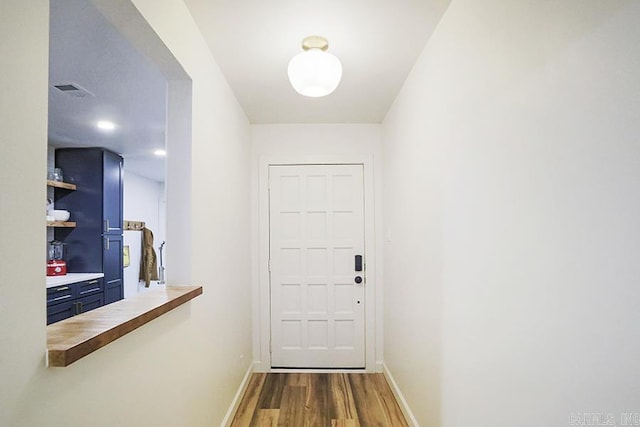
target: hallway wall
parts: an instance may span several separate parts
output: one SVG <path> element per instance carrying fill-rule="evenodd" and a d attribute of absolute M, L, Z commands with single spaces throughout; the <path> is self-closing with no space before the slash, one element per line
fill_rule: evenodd
<path fill-rule="evenodd" d="M 151 34 L 158 46 L 164 43 L 190 76 L 194 91 L 190 107 L 193 111 L 191 148 L 186 140 L 169 144 L 167 191 L 168 213 L 167 241 L 177 242 L 173 235 L 192 230 L 175 249 L 169 284 L 184 284 L 183 278 L 204 288 L 204 294 L 65 368 L 45 368 L 45 238 L 44 216 L 47 140 L 48 0 L 3 0 L 0 15 L 0 64 L 3 94 L 0 104 L 1 137 L 0 174 L 4 182 L 17 183 L 0 192 L 2 214 L 0 247 L 3 255 L 0 264 L 0 425 L 8 427 L 81 426 L 219 426 L 250 363 L 251 344 L 250 273 L 245 263 L 249 250 L 249 173 L 250 125 L 181 0 L 134 0 L 135 8 L 129 1 L 102 0 L 102 6 L 125 10 L 118 16 L 139 34 Z M 171 162 L 187 153 L 187 160 L 179 164 Z M 192 188 L 172 184 L 192 181 Z M 187 217 L 176 221 L 186 209 Z M 163 41 L 158 43 L 154 30 Z"/>
<path fill-rule="evenodd" d="M 639 284 L 640 214 L 640 42 L 640 2 L 632 1 L 453 0 L 383 123 L 383 153 L 385 230 L 385 360 L 421 425 L 450 427 L 507 425 L 530 426 L 563 426 L 600 412 L 620 420 L 624 412 L 638 412 L 640 334 Z"/>

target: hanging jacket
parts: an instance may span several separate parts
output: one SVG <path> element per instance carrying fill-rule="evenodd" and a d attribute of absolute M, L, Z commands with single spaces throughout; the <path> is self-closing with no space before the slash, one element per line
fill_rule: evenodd
<path fill-rule="evenodd" d="M 149 287 L 152 280 L 158 280 L 157 257 L 153 246 L 154 242 L 153 234 L 151 230 L 145 227 L 142 231 L 142 250 L 140 271 L 139 278 L 140 280 L 145 282 L 145 287 Z"/>

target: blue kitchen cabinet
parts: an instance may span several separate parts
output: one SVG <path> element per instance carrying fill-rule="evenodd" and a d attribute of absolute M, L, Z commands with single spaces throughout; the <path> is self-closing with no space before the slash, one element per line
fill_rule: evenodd
<path fill-rule="evenodd" d="M 104 305 L 104 283 L 103 278 L 89 280 L 47 288 L 47 324 L 54 323 L 65 319 L 94 309 Z"/>
<path fill-rule="evenodd" d="M 77 313 L 75 314 L 80 314 L 95 309 L 104 305 L 104 294 L 102 291 L 93 295 L 89 295 L 82 298 L 79 298 L 76 302 L 76 307 Z"/>
<path fill-rule="evenodd" d="M 77 185 L 76 191 L 64 194 L 55 189 L 56 209 L 65 209 L 71 212 L 70 221 L 77 223 L 74 229 L 55 229 L 55 239 L 65 242 L 67 272 L 84 273 L 100 272 L 105 273 L 103 303 L 107 304 L 124 298 L 122 254 L 123 250 L 123 160 L 121 156 L 102 148 L 62 148 L 55 151 L 55 166 L 62 169 L 65 181 Z"/>
<path fill-rule="evenodd" d="M 103 270 L 105 282 L 105 304 L 107 304 L 123 299 L 123 246 L 123 237 L 120 235 L 106 235 L 104 239 L 105 241 L 105 248 L 103 254 Z"/>
<path fill-rule="evenodd" d="M 75 302 L 74 287 L 70 285 L 63 285 L 47 288 L 47 324 L 49 324 L 65 319 L 74 315 L 75 313 Z"/>
<path fill-rule="evenodd" d="M 76 314 L 76 302 L 75 301 L 71 302 L 67 302 L 54 305 L 47 308 L 47 325 L 72 317 Z"/>

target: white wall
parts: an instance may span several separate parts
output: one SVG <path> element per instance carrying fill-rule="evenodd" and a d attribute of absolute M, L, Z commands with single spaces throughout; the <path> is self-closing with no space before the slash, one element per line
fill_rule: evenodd
<path fill-rule="evenodd" d="M 3 182 L 13 183 L 0 192 L 0 248 L 3 255 L 0 259 L 0 387 L 0 425 L 17 426 L 16 414 L 32 409 L 27 396 L 34 383 L 33 378 L 43 372 L 46 315 L 44 297 L 46 238 L 42 207 L 46 198 L 47 122 L 48 0 L 42 0 L 26 3 L 19 0 L 2 1 L 0 16 L 0 65 L 1 74 L 0 87 L 3 94 L 0 100 L 0 176 Z"/>
<path fill-rule="evenodd" d="M 193 182 L 192 188 L 176 188 L 191 195 L 190 224 L 193 230 L 190 246 L 181 248 L 192 257 L 181 269 L 205 289 L 203 295 L 66 368 L 44 367 L 45 341 L 44 265 L 45 237 L 42 215 L 45 192 L 47 138 L 48 0 L 3 0 L 0 16 L 0 67 L 3 76 L 0 115 L 2 134 L 0 172 L 3 182 L 20 183 L 7 186 L 0 194 L 3 219 L 1 223 L 0 302 L 0 426 L 111 426 L 115 425 L 196 426 L 219 425 L 248 366 L 251 347 L 250 316 L 250 274 L 246 266 L 246 255 L 249 251 L 249 125 L 182 2 L 177 0 L 135 0 L 137 7 L 193 80 L 192 163 L 185 173 Z M 180 206 L 172 206 L 172 189 L 168 189 L 169 214 Z M 179 225 L 169 220 L 167 234 Z M 127 8 L 127 1 L 106 3 Z M 135 23 L 137 18 L 128 12 L 125 17 Z"/>
<path fill-rule="evenodd" d="M 166 206 L 166 201 L 163 183 L 146 178 L 127 170 L 125 160 L 123 209 L 124 219 L 132 221 L 144 221 L 146 228 L 150 229 L 154 236 L 154 250 L 158 259 L 158 267 L 160 266 L 159 255 L 159 247 L 166 238 L 164 217 Z M 142 290 L 157 288 L 157 281 L 152 281 L 147 289 L 143 280 L 139 280 L 140 267 L 142 251 L 142 231 L 124 231 L 124 245 L 129 246 L 130 260 L 130 266 L 124 268 L 124 290 L 125 298 L 135 295 Z M 163 262 L 166 267 L 166 252 L 163 251 Z"/>
<path fill-rule="evenodd" d="M 379 224 L 382 214 L 381 209 L 381 129 L 379 124 L 268 124 L 264 125 L 252 125 L 252 198 L 252 264 L 254 357 L 257 369 L 264 370 L 269 369 L 268 356 L 268 346 L 262 338 L 267 337 L 269 332 L 268 277 L 260 276 L 265 270 L 265 264 L 261 262 L 259 251 L 263 242 L 268 241 L 268 222 L 264 222 L 265 218 L 260 219 L 260 200 L 265 198 L 260 193 L 260 171 L 262 162 L 305 163 L 323 161 L 332 162 L 351 162 L 365 159 L 365 182 L 368 171 L 372 174 L 373 188 L 365 189 L 365 193 L 371 206 L 364 207 L 373 213 L 371 232 L 375 241 L 366 244 L 375 253 L 369 261 L 369 265 L 377 267 L 367 272 L 367 283 L 373 285 L 372 295 L 367 294 L 368 301 L 367 312 L 372 314 L 371 318 L 367 318 L 369 324 L 376 327 L 366 329 L 374 332 L 375 347 L 367 359 L 367 368 L 371 370 L 380 369 L 382 358 L 382 292 L 381 279 L 382 275 L 381 230 Z M 266 237 L 262 243 L 260 235 L 266 233 Z M 375 300 L 375 303 L 368 304 L 370 300 Z"/>
<path fill-rule="evenodd" d="M 640 226 L 640 143 L 640 1 L 622 1 L 454 0 L 418 61 L 383 124 L 384 204 L 388 240 L 385 245 L 385 360 L 418 419 L 423 426 L 569 426 L 572 417 L 597 412 L 611 413 L 620 425 L 621 412 L 638 412 L 640 296 Z"/>

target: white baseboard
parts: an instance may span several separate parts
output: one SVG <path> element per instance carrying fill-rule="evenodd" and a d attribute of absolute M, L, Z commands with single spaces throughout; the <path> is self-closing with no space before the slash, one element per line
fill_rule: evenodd
<path fill-rule="evenodd" d="M 398 402 L 407 422 L 413 427 L 419 427 L 419 425 L 409 406 L 401 392 L 391 373 L 385 364 L 383 364 L 383 373 L 387 380 L 390 386 L 395 397 Z"/>
<path fill-rule="evenodd" d="M 271 368 L 271 367 L 261 361 L 256 360 L 253 364 L 253 372 L 269 372 Z"/>
<path fill-rule="evenodd" d="M 251 363 L 248 368 L 238 389 L 230 406 L 221 423 L 221 427 L 229 427 L 232 421 L 239 406 L 245 391 L 248 385 L 251 375 L 254 371 L 254 365 L 255 364 Z"/>

